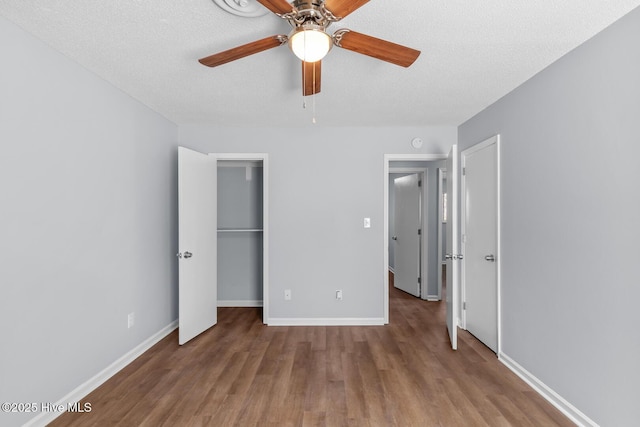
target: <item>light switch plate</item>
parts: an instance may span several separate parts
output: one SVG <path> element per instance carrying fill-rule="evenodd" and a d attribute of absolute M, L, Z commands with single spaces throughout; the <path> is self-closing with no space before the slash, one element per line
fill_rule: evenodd
<path fill-rule="evenodd" d="M 364 218 L 363 224 L 364 226 L 364 228 L 370 228 L 371 226 L 371 222 L 370 218 Z"/>

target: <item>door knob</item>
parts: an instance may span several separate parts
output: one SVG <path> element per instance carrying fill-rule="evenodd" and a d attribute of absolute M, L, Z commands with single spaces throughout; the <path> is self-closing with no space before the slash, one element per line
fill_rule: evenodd
<path fill-rule="evenodd" d="M 492 254 L 488 255 L 487 255 L 483 258 L 487 261 L 491 262 L 495 262 L 495 256 Z"/>
<path fill-rule="evenodd" d="M 393 236 L 392 239 L 392 240 L 397 241 L 397 236 Z"/>
<path fill-rule="evenodd" d="M 445 257 L 446 260 L 453 260 L 453 256 L 450 254 L 446 254 Z"/>
<path fill-rule="evenodd" d="M 192 257 L 192 253 L 191 253 L 187 251 L 185 253 L 184 251 L 184 256 L 185 260 L 186 258 L 190 258 Z"/>

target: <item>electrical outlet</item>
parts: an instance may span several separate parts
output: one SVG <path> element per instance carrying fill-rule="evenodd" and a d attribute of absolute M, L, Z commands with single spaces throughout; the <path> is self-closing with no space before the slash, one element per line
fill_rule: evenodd
<path fill-rule="evenodd" d="M 343 294 L 342 290 L 336 290 L 336 300 L 340 300 L 340 302 L 343 298 Z"/>
<path fill-rule="evenodd" d="M 287 300 L 287 301 L 292 299 L 292 295 L 291 290 L 288 289 L 284 291 L 284 299 Z"/>
<path fill-rule="evenodd" d="M 135 320 L 135 313 L 133 312 L 128 314 L 128 328 L 132 328 L 134 326 Z"/>

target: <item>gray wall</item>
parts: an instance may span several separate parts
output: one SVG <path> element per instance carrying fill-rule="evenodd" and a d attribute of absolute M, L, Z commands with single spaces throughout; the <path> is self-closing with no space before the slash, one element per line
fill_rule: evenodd
<path fill-rule="evenodd" d="M 0 71 L 0 180 L 2 207 L 0 211 L 0 290 L 0 323 L 4 326 L 0 354 L 0 402 L 55 402 L 177 318 L 176 209 L 176 155 L 177 127 L 55 51 L 0 17 L 0 50 L 3 56 Z M 0 413 L 0 425 L 21 425 L 33 415 Z M 127 330 L 127 314 L 135 311 L 136 325 Z"/>
<path fill-rule="evenodd" d="M 640 412 L 638 386 L 640 382 L 640 340 L 638 336 L 640 288 L 640 272 L 638 268 L 640 232 L 640 169 L 637 164 L 640 157 L 640 8 L 557 62 L 459 128 L 459 141 L 462 149 L 498 133 L 502 136 L 502 313 L 503 351 L 601 426 L 630 426 L 639 424 Z"/>
<path fill-rule="evenodd" d="M 180 142 L 187 147 L 204 152 L 265 152 L 269 154 L 270 185 L 269 191 L 270 221 L 270 318 L 358 318 L 367 319 L 383 317 L 384 243 L 383 213 L 384 153 L 446 153 L 456 139 L 456 127 L 395 128 L 328 128 L 310 125 L 288 130 L 270 128 L 238 128 L 190 125 L 180 127 Z M 426 142 L 420 151 L 411 149 L 410 140 L 418 135 Z M 283 301 L 284 289 L 292 289 L 292 301 Z M 336 289 L 343 289 L 344 299 L 339 302 L 334 299 Z M 371 229 L 363 229 L 363 217 L 371 217 Z"/>

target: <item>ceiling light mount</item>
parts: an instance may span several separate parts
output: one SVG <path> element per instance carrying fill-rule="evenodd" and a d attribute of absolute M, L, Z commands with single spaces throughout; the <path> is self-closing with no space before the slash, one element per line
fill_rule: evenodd
<path fill-rule="evenodd" d="M 258 17 L 269 13 L 269 10 L 265 8 L 255 0 L 213 0 L 214 3 L 227 12 L 240 17 Z"/>

